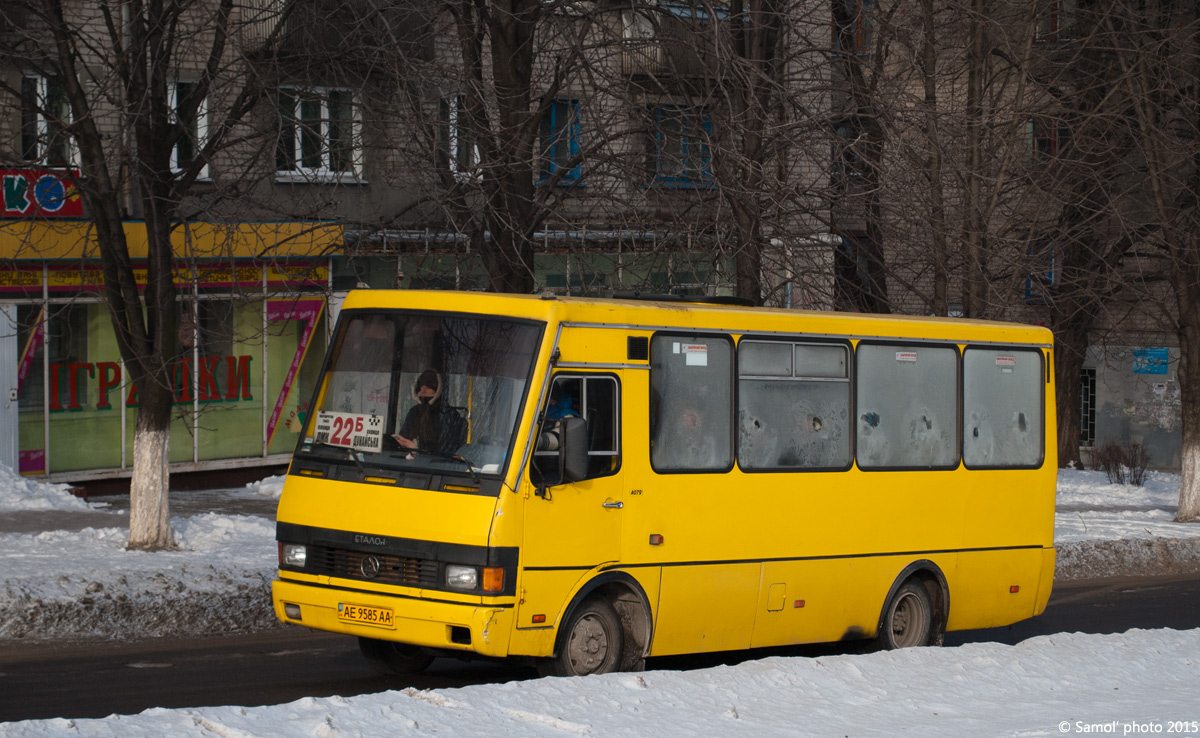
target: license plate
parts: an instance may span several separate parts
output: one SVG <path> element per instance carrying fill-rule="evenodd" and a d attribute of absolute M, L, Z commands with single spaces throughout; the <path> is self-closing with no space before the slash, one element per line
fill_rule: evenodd
<path fill-rule="evenodd" d="M 338 618 L 342 621 L 388 628 L 394 628 L 393 611 L 389 609 L 343 603 L 338 603 Z"/>

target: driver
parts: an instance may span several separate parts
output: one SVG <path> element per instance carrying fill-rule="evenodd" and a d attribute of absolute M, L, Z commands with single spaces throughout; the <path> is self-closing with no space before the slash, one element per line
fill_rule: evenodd
<path fill-rule="evenodd" d="M 393 437 L 400 446 L 404 448 L 452 454 L 465 442 L 465 430 L 462 419 L 458 412 L 442 402 L 443 384 L 441 375 L 433 368 L 421 372 L 413 383 L 412 394 L 417 404 L 409 410 L 398 432 Z"/>

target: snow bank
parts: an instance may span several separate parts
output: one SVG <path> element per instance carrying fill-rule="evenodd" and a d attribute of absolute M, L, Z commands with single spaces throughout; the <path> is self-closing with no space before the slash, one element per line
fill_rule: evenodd
<path fill-rule="evenodd" d="M 61 484 L 50 484 L 22 477 L 7 466 L 0 464 L 0 511 L 53 510 L 88 510 L 96 507 L 71 494 L 69 485 Z"/>
<path fill-rule="evenodd" d="M 270 609 L 269 589 L 277 561 L 273 522 L 265 517 L 206 515 L 171 520 L 179 550 L 153 553 L 125 550 L 129 531 L 120 528 L 88 529 L 81 531 L 50 531 L 29 535 L 16 534 L 0 536 L 5 579 L 0 583 L 0 637 L 35 637 L 41 639 L 92 637 L 118 639 L 259 629 L 276 625 Z"/>
<path fill-rule="evenodd" d="M 772 658 L 698 671 L 627 673 L 591 677 L 548 679 L 427 691 L 409 689 L 355 697 L 307 698 L 280 706 L 152 709 L 135 716 L 114 716 L 101 720 L 40 720 L 6 724 L 5 738 L 37 738 L 53 735 L 138 738 L 236 736 L 274 736 L 278 738 L 404 737 L 438 734 L 466 738 L 527 738 L 577 736 L 616 738 L 719 736 L 723 738 L 878 735 L 953 738 L 964 736 L 1045 736 L 1100 732 L 1122 734 L 1138 732 L 1198 732 L 1194 681 L 1200 664 L 1200 631 L 1157 630 L 1105 636 L 1071 634 L 1034 638 L 1012 647 L 987 642 L 950 649 L 929 648 L 817 658 Z"/>

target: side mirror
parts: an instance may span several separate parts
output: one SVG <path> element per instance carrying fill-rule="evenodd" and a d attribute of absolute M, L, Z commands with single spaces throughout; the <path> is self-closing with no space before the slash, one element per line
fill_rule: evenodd
<path fill-rule="evenodd" d="M 560 479 L 564 482 L 573 482 L 587 478 L 588 468 L 588 437 L 586 421 L 578 417 L 567 417 L 560 420 L 560 443 L 559 447 Z"/>

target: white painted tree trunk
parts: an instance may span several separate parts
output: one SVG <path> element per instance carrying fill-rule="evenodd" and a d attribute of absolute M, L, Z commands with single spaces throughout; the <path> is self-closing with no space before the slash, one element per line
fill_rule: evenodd
<path fill-rule="evenodd" d="M 134 460 L 130 491 L 130 532 L 128 548 L 142 550 L 161 550 L 175 547 L 170 525 L 168 495 L 169 473 L 169 429 L 149 429 L 140 427 L 140 422 L 134 436 Z"/>
<path fill-rule="evenodd" d="M 1187 443 L 1186 438 L 1182 451 L 1182 464 L 1181 485 L 1176 522 L 1200 522 L 1200 447 Z"/>

